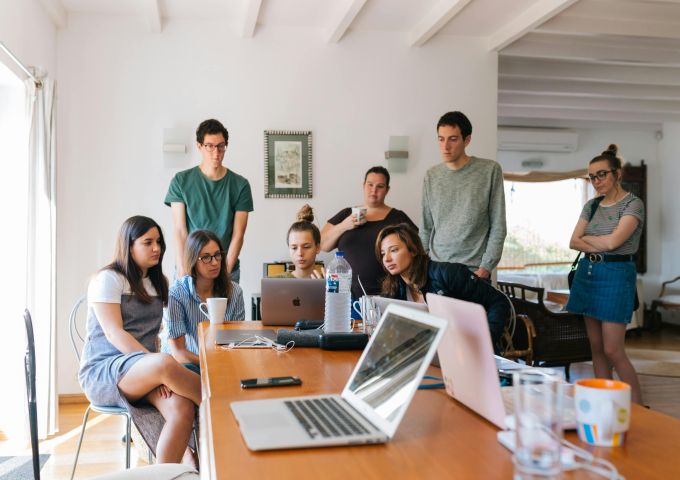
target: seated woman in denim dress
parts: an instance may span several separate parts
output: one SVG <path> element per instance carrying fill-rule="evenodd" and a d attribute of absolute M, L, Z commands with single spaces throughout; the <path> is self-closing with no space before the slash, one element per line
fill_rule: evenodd
<path fill-rule="evenodd" d="M 383 279 L 381 295 L 386 297 L 424 303 L 426 293 L 433 293 L 482 305 L 486 311 L 492 343 L 496 353 L 500 353 L 500 340 L 505 326 L 511 315 L 510 301 L 505 295 L 470 271 L 466 264 L 431 261 L 425 252 L 418 234 L 408 223 L 385 227 L 379 232 L 375 245 L 375 254 L 387 274 Z"/>
<path fill-rule="evenodd" d="M 199 373 L 198 323 L 206 319 L 199 307 L 207 298 L 214 297 L 228 298 L 225 320 L 245 320 L 245 314 L 243 294 L 240 286 L 231 280 L 226 265 L 226 256 L 219 239 L 213 232 L 206 230 L 196 230 L 189 235 L 187 239 L 184 258 L 186 262 L 184 270 L 191 273 L 175 281 L 169 292 L 168 306 L 163 317 L 164 329 L 161 336 L 163 352 L 171 353 L 176 360 L 195 372 Z"/>
<path fill-rule="evenodd" d="M 162 319 L 162 309 L 168 298 L 167 281 L 162 272 L 162 261 L 166 247 L 161 229 L 155 221 L 147 217 L 135 216 L 126 220 L 120 229 L 113 262 L 101 269 L 89 283 L 87 333 L 79 374 L 79 381 L 89 401 L 96 405 L 126 407 L 130 412 L 135 424 L 160 463 L 177 463 L 181 461 L 195 465 L 188 443 L 193 428 L 195 408 L 201 401 L 200 377 L 177 363 L 169 354 L 157 353 L 157 339 Z"/>
<path fill-rule="evenodd" d="M 634 368 L 627 356 L 624 347 L 626 325 L 631 321 L 636 293 L 636 271 L 634 258 L 639 246 L 645 215 L 643 201 L 621 187 L 622 167 L 616 144 L 611 146 L 589 162 L 588 171 L 593 187 L 602 198 L 591 218 L 592 199 L 585 204 L 570 241 L 571 248 L 588 254 L 579 261 L 571 288 L 566 311 L 583 314 L 591 348 L 595 377 L 611 379 L 614 368 L 620 379 L 631 386 L 631 399 L 638 404 L 642 402 L 640 385 Z"/>

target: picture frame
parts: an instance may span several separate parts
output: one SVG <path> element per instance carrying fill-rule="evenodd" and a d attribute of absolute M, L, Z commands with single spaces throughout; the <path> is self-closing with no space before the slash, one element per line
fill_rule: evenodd
<path fill-rule="evenodd" d="M 265 186 L 265 198 L 311 198 L 313 185 L 312 166 L 312 131 L 265 130 L 264 134 Z"/>

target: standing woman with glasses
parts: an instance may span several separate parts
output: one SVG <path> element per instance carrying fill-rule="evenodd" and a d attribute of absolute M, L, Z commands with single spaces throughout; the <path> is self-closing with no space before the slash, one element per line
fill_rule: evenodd
<path fill-rule="evenodd" d="M 633 402 L 642 403 L 641 390 L 636 373 L 624 350 L 626 325 L 631 321 L 636 293 L 636 272 L 634 256 L 637 252 L 645 218 L 644 205 L 641 199 L 621 187 L 622 165 L 617 146 L 612 144 L 601 154 L 592 159 L 588 167 L 588 174 L 601 202 L 591 218 L 591 207 L 596 199 L 592 199 L 584 206 L 571 238 L 570 248 L 584 252 L 585 256 L 578 263 L 566 308 L 570 312 L 584 315 L 592 354 L 595 377 L 612 379 L 613 368 L 621 380 L 631 385 Z"/>
<path fill-rule="evenodd" d="M 161 324 L 163 307 L 168 298 L 168 283 L 162 271 L 162 261 L 166 246 L 161 229 L 153 219 L 142 216 L 135 216 L 126 220 L 120 229 L 113 261 L 98 272 L 91 281 L 88 290 L 87 332 L 79 373 L 79 382 L 89 401 L 94 404 L 127 408 L 145 441 L 154 452 L 159 463 L 186 463 L 196 465 L 188 444 L 194 421 L 194 408 L 201 403 L 200 377 L 180 365 L 169 355 L 157 352 L 156 342 Z M 156 409 L 148 408 L 149 403 Z"/>
<path fill-rule="evenodd" d="M 210 297 L 228 298 L 228 304 L 224 320 L 244 320 L 245 313 L 242 289 L 239 285 L 231 280 L 226 264 L 226 256 L 219 239 L 212 231 L 198 230 L 191 233 L 187 238 L 185 254 L 185 269 L 189 274 L 177 279 L 170 289 L 168 305 L 163 318 L 165 327 L 162 336 L 162 351 L 170 353 L 176 360 L 199 374 L 198 323 L 207 319 L 198 307 Z"/>

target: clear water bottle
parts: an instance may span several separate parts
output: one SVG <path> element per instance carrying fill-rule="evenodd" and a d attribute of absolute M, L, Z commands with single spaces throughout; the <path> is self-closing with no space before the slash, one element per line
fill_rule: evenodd
<path fill-rule="evenodd" d="M 344 252 L 337 251 L 334 258 L 329 265 L 326 271 L 326 288 L 324 330 L 326 332 L 351 332 L 351 294 L 352 272 L 350 264 L 344 259 Z"/>

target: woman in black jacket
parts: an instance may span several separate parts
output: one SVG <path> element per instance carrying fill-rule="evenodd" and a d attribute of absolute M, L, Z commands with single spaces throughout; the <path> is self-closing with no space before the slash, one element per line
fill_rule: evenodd
<path fill-rule="evenodd" d="M 486 310 L 493 346 L 497 354 L 500 350 L 500 340 L 505 326 L 510 317 L 510 303 L 506 296 L 488 283 L 480 279 L 464 265 L 459 263 L 437 262 L 430 260 L 425 252 L 418 234 L 407 224 L 387 226 L 379 232 L 375 247 L 375 253 L 388 275 L 383 279 L 381 295 L 392 298 L 424 303 L 426 293 L 433 293 L 482 305 Z"/>

